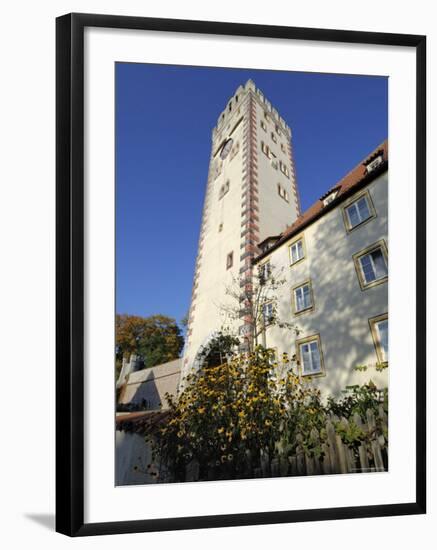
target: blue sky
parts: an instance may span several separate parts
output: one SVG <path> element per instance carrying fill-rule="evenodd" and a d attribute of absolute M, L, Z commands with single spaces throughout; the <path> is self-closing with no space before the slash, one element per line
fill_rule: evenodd
<path fill-rule="evenodd" d="M 253 70 L 117 63 L 116 71 L 116 312 L 146 316 L 158 313 L 171 316 L 180 321 L 189 308 L 192 281 L 209 160 L 212 130 L 220 113 L 238 86 L 251 77 L 292 128 L 297 178 L 303 211 L 307 208 L 388 136 L 388 80 L 384 77 L 375 77 Z"/>

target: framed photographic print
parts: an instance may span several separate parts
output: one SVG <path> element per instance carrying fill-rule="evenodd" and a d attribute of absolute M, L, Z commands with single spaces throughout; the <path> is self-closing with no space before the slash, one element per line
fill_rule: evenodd
<path fill-rule="evenodd" d="M 425 36 L 80 14 L 70 14 L 57 19 L 57 531 L 74 536 L 425 513 Z"/>

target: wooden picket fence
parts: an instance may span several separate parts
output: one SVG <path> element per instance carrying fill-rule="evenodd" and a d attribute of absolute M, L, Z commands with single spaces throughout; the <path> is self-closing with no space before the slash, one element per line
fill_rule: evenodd
<path fill-rule="evenodd" d="M 347 430 L 350 422 L 344 417 L 340 419 L 334 415 L 330 416 L 325 424 L 326 438 L 320 446 L 322 450 L 320 458 L 313 456 L 304 449 L 302 436 L 298 435 L 295 455 L 279 455 L 271 459 L 266 451 L 261 450 L 257 467 L 252 468 L 249 466 L 243 477 L 248 478 L 277 477 L 332 474 L 375 472 L 388 471 L 388 442 L 381 432 L 387 433 L 388 425 L 387 416 L 381 405 L 378 412 L 379 424 L 382 429 L 377 430 L 377 423 L 374 413 L 370 409 L 366 411 L 366 422 L 356 412 L 352 417 L 353 422 L 366 434 L 366 441 L 361 443 L 355 450 L 344 443 L 334 427 L 339 424 Z M 185 481 L 199 481 L 204 479 L 199 477 L 200 468 L 198 462 L 193 460 L 186 466 Z M 314 428 L 310 435 L 313 443 L 320 440 L 320 435 Z M 206 479 L 210 480 L 216 479 L 211 471 Z"/>

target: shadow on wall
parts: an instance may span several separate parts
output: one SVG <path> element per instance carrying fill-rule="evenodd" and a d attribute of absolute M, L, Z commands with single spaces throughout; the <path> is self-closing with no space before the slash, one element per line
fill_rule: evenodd
<path fill-rule="evenodd" d="M 168 408 L 168 403 L 166 397 L 167 393 L 171 395 L 176 396 L 178 392 L 181 370 L 182 358 L 177 359 L 164 364 L 131 373 L 123 388 L 119 401 L 120 404 L 125 404 L 140 405 L 144 402 L 148 410 L 155 410 Z"/>
<path fill-rule="evenodd" d="M 388 371 L 378 372 L 374 367 L 378 360 L 369 324 L 369 319 L 388 312 L 388 282 L 361 291 L 353 259 L 354 254 L 383 238 L 387 241 L 387 220 L 384 201 L 382 197 L 381 212 L 367 224 L 357 228 L 352 232 L 346 235 L 340 207 L 335 211 L 335 215 L 328 216 L 311 231 L 307 229 L 306 236 L 311 244 L 310 251 L 303 263 L 295 270 L 289 267 L 288 281 L 292 286 L 311 278 L 314 302 L 314 310 L 292 318 L 300 330 L 296 340 L 318 334 L 320 335 L 326 376 L 314 379 L 315 383 L 323 392 L 338 397 L 347 385 L 367 383 L 371 378 L 377 386 L 387 383 Z M 281 333 L 276 335 L 272 332 L 273 338 L 283 347 L 277 351 L 288 351 L 290 347 L 290 334 Z M 290 297 L 288 284 L 282 301 L 281 308 L 283 319 L 290 317 Z M 357 365 L 369 365 L 365 372 L 359 372 L 354 369 Z M 379 199 L 373 201 L 380 205 L 381 194 L 386 190 L 378 189 Z M 385 185 L 384 181 L 377 185 Z"/>
<path fill-rule="evenodd" d="M 353 254 L 379 239 L 386 234 L 386 227 L 381 226 L 381 218 L 377 218 L 371 222 L 374 226 L 364 226 L 355 230 L 355 234 L 350 234 L 338 239 L 333 238 L 338 230 L 337 226 L 338 222 L 337 216 L 333 216 L 327 223 L 322 224 L 314 234 L 311 256 L 308 260 L 314 292 L 314 299 L 317 317 L 317 330 L 322 336 L 322 351 L 325 358 L 326 376 L 323 381 L 324 386 L 334 395 L 338 395 L 345 386 L 355 383 L 360 376 L 352 367 L 369 363 L 369 357 L 373 357 L 373 365 L 377 361 L 368 319 L 388 311 L 388 286 L 387 282 L 366 290 L 361 290 L 352 258 Z M 371 366 L 363 375 L 363 382 L 380 375 Z M 340 376 L 329 376 L 337 368 Z M 333 358 L 338 358 L 338 366 Z"/>
<path fill-rule="evenodd" d="M 147 375 L 144 381 L 139 383 L 138 387 L 133 395 L 130 399 L 131 403 L 141 403 L 143 399 L 147 404 L 147 408 L 152 410 L 159 409 L 162 407 L 161 397 L 157 386 L 155 378 L 155 374 L 152 369 Z"/>

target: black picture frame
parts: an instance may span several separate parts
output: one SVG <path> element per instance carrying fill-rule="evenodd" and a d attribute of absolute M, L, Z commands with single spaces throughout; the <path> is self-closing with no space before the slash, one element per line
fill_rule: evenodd
<path fill-rule="evenodd" d="M 426 36 L 229 23 L 88 14 L 67 14 L 56 19 L 56 127 L 57 139 L 56 154 L 57 206 L 56 271 L 57 278 L 56 299 L 56 460 L 56 531 L 71 536 L 78 536 L 265 524 L 417 514 L 426 512 L 426 379 L 425 375 L 426 303 L 426 217 L 425 165 L 426 157 Z M 85 27 L 97 27 L 238 36 L 397 46 L 414 48 L 416 52 L 416 161 L 417 223 L 416 310 L 417 342 L 416 357 L 416 501 L 405 503 L 335 508 L 156 519 L 99 523 L 84 523 L 84 203 L 84 31 Z"/>

